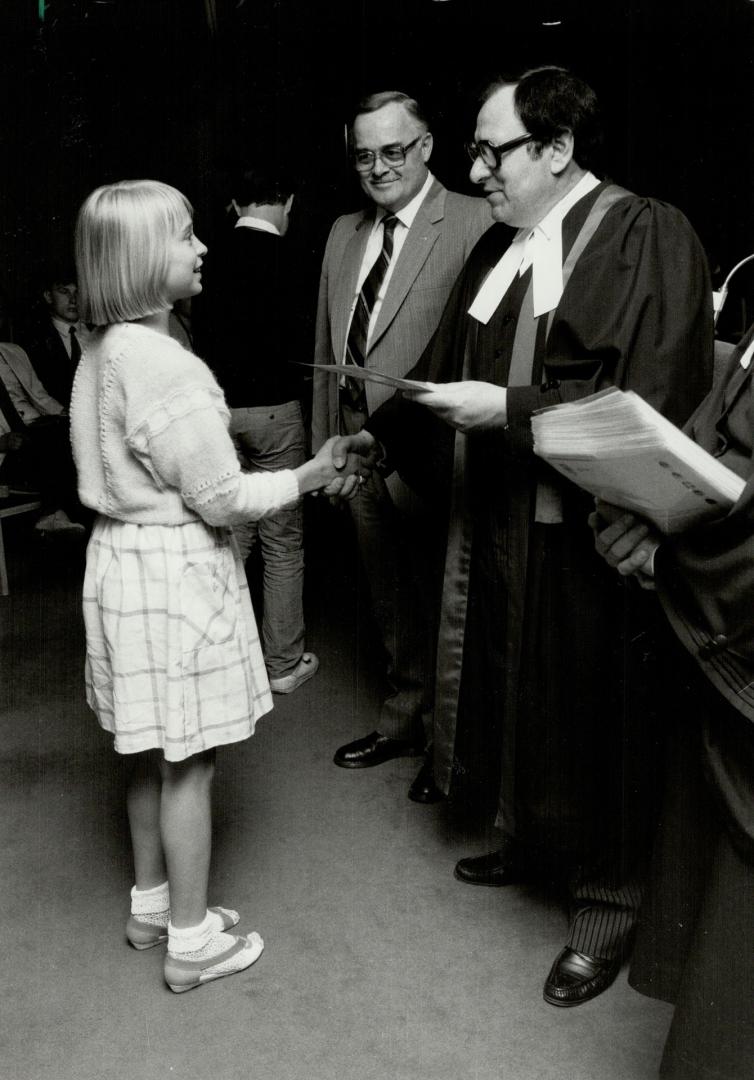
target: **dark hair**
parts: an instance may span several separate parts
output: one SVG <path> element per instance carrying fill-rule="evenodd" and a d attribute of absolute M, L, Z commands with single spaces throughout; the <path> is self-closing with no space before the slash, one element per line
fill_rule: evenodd
<path fill-rule="evenodd" d="M 408 114 L 426 130 L 430 130 L 426 115 L 417 101 L 405 93 L 398 91 L 383 91 L 370 94 L 362 98 L 357 104 L 350 127 L 352 132 L 354 120 L 360 115 L 374 112 L 390 104 L 397 104 L 402 105 Z"/>
<path fill-rule="evenodd" d="M 596 95 L 587 83 L 564 68 L 553 66 L 544 66 L 528 70 L 518 77 L 500 77 L 489 85 L 482 96 L 482 104 L 501 88 L 511 85 L 515 87 L 514 104 L 517 115 L 526 129 L 534 138 L 535 151 L 548 144 L 561 132 L 570 129 L 574 140 L 574 159 L 582 168 L 591 169 L 596 164 L 602 144 L 602 127 L 600 110 Z"/>
<path fill-rule="evenodd" d="M 280 167 L 268 168 L 255 164 L 237 167 L 231 175 L 230 194 L 240 206 L 255 205 L 273 205 L 284 204 L 295 190 L 295 185 L 287 170 Z"/>
<path fill-rule="evenodd" d="M 68 260 L 63 259 L 57 262 L 44 264 L 35 276 L 37 288 L 40 293 L 52 290 L 55 285 L 67 285 L 77 282 L 77 274 L 73 259 Z"/>

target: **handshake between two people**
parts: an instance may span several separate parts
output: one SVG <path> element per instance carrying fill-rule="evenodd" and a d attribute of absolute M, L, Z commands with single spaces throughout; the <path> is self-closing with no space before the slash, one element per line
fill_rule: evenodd
<path fill-rule="evenodd" d="M 329 438 L 309 461 L 295 470 L 301 494 L 320 493 L 334 499 L 350 499 L 354 497 L 373 469 L 379 456 L 380 446 L 369 432 L 363 431 L 355 435 Z"/>
<path fill-rule="evenodd" d="M 356 434 L 328 439 L 313 458 L 298 470 L 299 488 L 302 494 L 316 491 L 332 498 L 349 499 L 354 497 L 379 460 L 381 449 L 374 437 L 365 429 Z M 486 382 L 465 380 L 451 383 L 428 383 L 421 389 L 401 390 L 403 396 L 430 409 L 440 419 L 462 432 L 470 432 L 505 426 L 507 422 L 506 389 Z"/>

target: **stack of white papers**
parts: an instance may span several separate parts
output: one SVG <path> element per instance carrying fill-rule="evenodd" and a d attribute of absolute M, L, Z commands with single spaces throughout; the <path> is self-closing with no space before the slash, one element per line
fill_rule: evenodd
<path fill-rule="evenodd" d="M 739 497 L 746 482 L 705 451 L 635 393 L 611 388 L 583 399 L 541 410 L 533 416 L 534 452 L 582 488 L 604 500 L 647 517 L 664 533 L 678 532 L 699 520 L 722 516 Z"/>

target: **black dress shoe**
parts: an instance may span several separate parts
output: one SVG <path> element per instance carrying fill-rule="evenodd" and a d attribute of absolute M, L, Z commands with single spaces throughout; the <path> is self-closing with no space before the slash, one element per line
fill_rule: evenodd
<path fill-rule="evenodd" d="M 522 875 L 520 863 L 513 857 L 513 843 L 509 843 L 501 848 L 488 854 L 460 859 L 456 866 L 454 872 L 456 878 L 466 883 L 477 885 L 496 886 L 504 886 L 519 881 Z"/>
<path fill-rule="evenodd" d="M 620 957 L 609 959 L 591 957 L 565 946 L 556 959 L 545 982 L 543 995 L 545 1001 L 553 1005 L 563 1007 L 576 1006 L 592 999 L 608 988 L 615 979 L 621 966 Z"/>
<path fill-rule="evenodd" d="M 408 798 L 412 801 L 425 804 L 434 803 L 445 799 L 445 794 L 435 785 L 432 759 L 427 757 L 408 791 Z"/>
<path fill-rule="evenodd" d="M 423 752 L 417 747 L 408 741 L 392 739 L 375 731 L 365 737 L 354 741 L 339 748 L 336 752 L 333 759 L 336 765 L 346 768 L 366 768 L 376 766 L 394 758 L 408 756 L 415 756 Z"/>

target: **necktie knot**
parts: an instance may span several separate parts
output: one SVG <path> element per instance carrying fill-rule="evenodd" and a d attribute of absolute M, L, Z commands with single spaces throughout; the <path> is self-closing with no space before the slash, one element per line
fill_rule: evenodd
<path fill-rule="evenodd" d="M 384 234 L 392 236 L 399 220 L 396 215 L 389 214 L 383 218 L 383 226 Z"/>
<path fill-rule="evenodd" d="M 394 215 L 387 215 L 383 220 L 383 249 L 387 252 L 389 256 L 392 251 L 394 235 L 399 219 Z"/>

